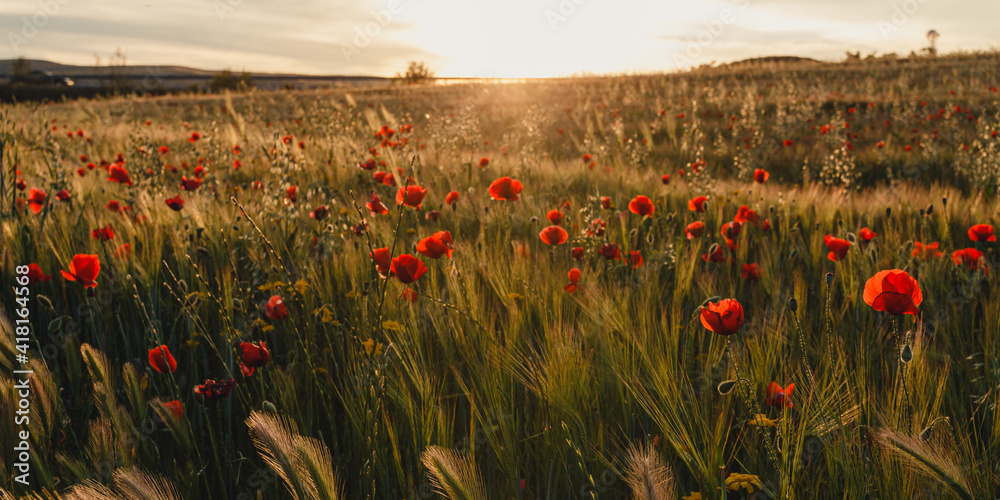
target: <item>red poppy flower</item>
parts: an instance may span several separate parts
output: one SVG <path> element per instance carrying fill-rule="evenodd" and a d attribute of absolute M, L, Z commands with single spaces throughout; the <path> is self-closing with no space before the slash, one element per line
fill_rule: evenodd
<path fill-rule="evenodd" d="M 740 223 L 750 223 L 759 228 L 761 227 L 761 217 L 756 212 L 744 205 L 738 209 L 738 210 L 733 220 Z"/>
<path fill-rule="evenodd" d="M 166 345 L 162 345 L 148 350 L 148 361 L 151 367 L 158 372 L 163 373 L 169 372 L 171 373 L 175 372 L 177 365 L 175 358 L 172 355 Z"/>
<path fill-rule="evenodd" d="M 265 306 L 265 315 L 272 320 L 281 320 L 287 318 L 288 314 L 284 301 L 279 295 L 273 295 L 268 301 Z"/>
<path fill-rule="evenodd" d="M 577 268 L 572 268 L 568 273 L 569 283 L 564 286 L 563 290 L 569 293 L 573 293 L 577 290 L 577 286 L 581 278 L 581 271 Z"/>
<path fill-rule="evenodd" d="M 50 275 L 44 274 L 40 266 L 36 263 L 30 263 L 28 266 L 28 271 L 27 275 L 28 279 L 28 285 L 33 285 L 37 283 L 44 283 L 50 281 L 52 276 Z"/>
<path fill-rule="evenodd" d="M 416 281 L 429 270 L 422 261 L 409 254 L 403 254 L 391 260 L 390 272 L 396 275 L 400 282 L 404 284 L 409 284 Z"/>
<path fill-rule="evenodd" d="M 232 389 L 236 384 L 235 379 L 231 378 L 226 381 L 217 381 L 210 379 L 205 380 L 202 384 L 195 386 L 194 393 L 202 396 L 208 401 L 212 401 L 228 397 Z"/>
<path fill-rule="evenodd" d="M 632 250 L 627 258 L 627 262 L 634 268 L 638 268 L 644 265 L 644 260 L 642 256 L 640 251 L 636 250 Z"/>
<path fill-rule="evenodd" d="M 380 214 L 388 214 L 388 210 L 386 206 L 382 203 L 381 199 L 378 195 L 373 192 L 371 201 L 366 202 L 366 206 L 369 210 L 372 216 L 374 217 Z"/>
<path fill-rule="evenodd" d="M 725 258 L 724 251 L 721 246 L 717 244 L 713 244 L 708 253 L 702 254 L 701 258 L 706 262 L 724 262 Z"/>
<path fill-rule="evenodd" d="M 419 210 L 422 206 L 422 202 L 428 191 L 421 186 L 417 185 L 412 185 L 405 188 L 405 197 L 404 194 L 404 188 L 399 188 L 396 195 L 396 201 L 397 205 L 403 205 L 413 207 Z"/>
<path fill-rule="evenodd" d="M 696 221 L 691 223 L 685 228 L 685 232 L 688 240 L 696 238 L 700 236 L 704 233 L 706 226 L 702 221 Z"/>
<path fill-rule="evenodd" d="M 767 388 L 767 393 L 765 401 L 767 405 L 783 408 L 790 408 L 794 407 L 790 398 L 795 387 L 794 383 L 788 385 L 787 387 L 783 388 L 775 382 L 771 382 Z"/>
<path fill-rule="evenodd" d="M 568 234 L 566 230 L 559 226 L 552 225 L 545 228 L 539 233 L 540 239 L 545 243 L 549 245 L 557 245 L 565 243 L 568 239 Z"/>
<path fill-rule="evenodd" d="M 290 185 L 286 191 L 286 195 L 287 199 L 294 203 L 297 202 L 298 190 L 297 185 Z"/>
<path fill-rule="evenodd" d="M 924 244 L 918 241 L 914 241 L 914 248 L 911 253 L 913 257 L 925 258 L 926 259 L 940 257 L 944 254 L 938 250 L 939 242 Z"/>
<path fill-rule="evenodd" d="M 661 178 L 661 180 L 662 184 L 667 185 L 669 184 L 670 180 L 670 175 L 668 174 L 664 174 Z"/>
<path fill-rule="evenodd" d="M 787 139 L 783 141 L 783 146 L 787 147 L 791 147 L 794 144 L 792 140 L 791 139 Z"/>
<path fill-rule="evenodd" d="M 649 197 L 642 195 L 640 195 L 629 202 L 628 207 L 632 213 L 642 216 L 650 216 L 655 212 L 655 208 Z"/>
<path fill-rule="evenodd" d="M 742 223 L 737 221 L 732 221 L 724 224 L 721 229 L 721 235 L 727 240 L 735 240 L 741 232 L 742 227 Z"/>
<path fill-rule="evenodd" d="M 831 235 L 826 235 L 824 238 L 824 242 L 830 251 L 828 254 L 828 259 L 835 262 L 844 259 L 851 245 L 849 241 L 835 237 Z"/>
<path fill-rule="evenodd" d="M 762 267 L 758 264 L 753 263 L 749 264 L 742 264 L 742 278 L 752 281 L 759 281 L 761 277 L 762 271 Z"/>
<path fill-rule="evenodd" d="M 164 408 L 177 420 L 183 419 L 184 413 L 183 406 L 181 402 L 177 400 L 166 402 L 161 403 Z"/>
<path fill-rule="evenodd" d="M 489 165 L 490 161 L 488 158 L 482 157 L 479 162 L 479 168 L 483 168 Z"/>
<path fill-rule="evenodd" d="M 325 205 L 321 205 L 310 211 L 309 216 L 315 220 L 320 221 L 325 218 L 328 212 L 328 207 Z"/>
<path fill-rule="evenodd" d="M 894 315 L 909 314 L 915 316 L 919 313 L 918 307 L 922 300 L 922 294 L 918 282 L 906 272 L 898 269 L 879 271 L 866 282 L 863 297 L 867 304 L 877 311 L 883 311 Z"/>
<path fill-rule="evenodd" d="M 878 234 L 872 231 L 867 227 L 863 227 L 859 232 L 859 234 L 861 241 L 866 243 L 872 241 Z"/>
<path fill-rule="evenodd" d="M 754 178 L 755 182 L 763 184 L 768 180 L 770 175 L 769 172 L 764 169 L 755 169 L 754 174 Z"/>
<path fill-rule="evenodd" d="M 169 149 L 167 146 L 163 145 L 164 146 L 160 146 L 158 149 L 159 154 L 164 155 L 169 153 Z"/>
<path fill-rule="evenodd" d="M 193 143 L 197 141 L 201 138 L 201 135 L 197 132 L 192 132 L 190 137 L 189 138 L 189 142 Z"/>
<path fill-rule="evenodd" d="M 194 191 L 200 186 L 203 181 L 199 178 L 187 178 L 186 176 L 182 176 L 181 182 L 181 186 L 183 190 L 190 191 Z"/>
<path fill-rule="evenodd" d="M 977 224 L 970 227 L 968 231 L 968 235 L 971 240 L 975 242 L 993 242 L 997 241 L 994 231 L 994 227 L 992 225 L 984 224 Z"/>
<path fill-rule="evenodd" d="M 115 235 L 113 230 L 110 225 L 108 225 L 102 228 L 91 230 L 91 235 L 93 239 L 97 239 L 101 241 L 108 241 L 114 239 Z"/>
<path fill-rule="evenodd" d="M 599 252 L 606 260 L 620 260 L 621 258 L 620 250 L 615 243 L 605 243 L 599 248 Z"/>
<path fill-rule="evenodd" d="M 523 188 L 522 183 L 509 177 L 502 177 L 492 182 L 489 188 L 489 192 L 493 200 L 518 201 L 519 195 Z"/>
<path fill-rule="evenodd" d="M 71 196 L 68 190 L 63 189 L 57 192 L 56 195 L 57 200 L 65 202 L 70 200 Z"/>
<path fill-rule="evenodd" d="M 132 251 L 131 249 L 131 245 L 127 243 L 121 245 L 114 251 L 113 256 L 118 259 L 125 259 L 131 256 Z"/>
<path fill-rule="evenodd" d="M 96 279 L 100 271 L 100 263 L 98 255 L 81 254 L 74 255 L 70 264 L 68 272 L 63 270 L 60 271 L 63 277 L 69 281 L 78 281 L 89 289 L 97 286 Z"/>
<path fill-rule="evenodd" d="M 185 201 L 178 195 L 173 198 L 167 199 L 166 203 L 168 207 L 175 211 L 179 211 L 183 208 Z"/>
<path fill-rule="evenodd" d="M 578 261 L 583 259 L 584 253 L 584 249 L 581 247 L 574 247 L 571 252 L 572 258 L 573 258 Z"/>
<path fill-rule="evenodd" d="M 108 171 L 110 176 L 106 179 L 109 181 L 116 182 L 130 186 L 134 185 L 129 175 L 125 169 L 117 164 L 113 164 Z"/>
<path fill-rule="evenodd" d="M 116 213 L 123 213 L 124 210 L 120 202 L 116 200 L 111 200 L 104 206 L 110 211 Z"/>
<path fill-rule="evenodd" d="M 742 325 L 744 321 L 744 313 L 742 305 L 735 299 L 723 299 L 716 303 L 711 302 L 705 307 L 701 307 L 700 318 L 703 325 L 707 329 L 717 334 L 727 336 L 736 333 Z"/>
<path fill-rule="evenodd" d="M 456 191 L 452 191 L 447 194 L 445 198 L 445 202 L 447 205 L 451 205 L 453 209 L 456 208 L 456 204 L 459 199 L 459 193 Z"/>
<path fill-rule="evenodd" d="M 592 155 L 590 154 L 584 154 L 581 156 L 581 160 L 585 163 L 587 163 L 591 161 L 592 157 Z"/>
<path fill-rule="evenodd" d="M 451 259 L 453 252 L 453 241 L 450 231 L 440 231 L 419 241 L 416 247 L 416 251 L 421 254 L 430 258 L 437 259 L 445 255 Z"/>
<path fill-rule="evenodd" d="M 388 274 L 390 270 L 391 260 L 391 254 L 389 248 L 377 248 L 370 253 L 370 257 L 375 264 L 377 270 L 381 277 L 385 278 Z"/>
<path fill-rule="evenodd" d="M 563 219 L 563 215 L 560 211 L 553 209 L 548 212 L 546 216 L 550 223 L 554 225 L 560 225 Z"/>
<path fill-rule="evenodd" d="M 614 207 L 611 201 L 610 197 L 605 196 L 600 199 L 601 200 L 602 208 L 606 209 L 610 209 Z"/>
<path fill-rule="evenodd" d="M 708 199 L 706 196 L 699 196 L 692 199 L 688 201 L 688 207 L 690 211 L 705 212 L 705 205 Z"/>
<path fill-rule="evenodd" d="M 46 192 L 35 188 L 30 188 L 28 196 L 28 205 L 33 214 L 38 214 L 44 206 L 47 195 Z"/>
<path fill-rule="evenodd" d="M 954 251 L 952 255 L 953 260 L 956 265 L 963 265 L 973 271 L 977 270 L 981 265 L 988 274 L 988 272 L 982 252 L 974 248 L 967 248 Z"/>
<path fill-rule="evenodd" d="M 240 364 L 241 371 L 245 377 L 251 376 L 254 372 L 256 368 L 267 365 L 270 359 L 270 353 L 264 341 L 260 341 L 259 343 L 241 342 L 240 347 L 242 356 L 242 360 Z"/>

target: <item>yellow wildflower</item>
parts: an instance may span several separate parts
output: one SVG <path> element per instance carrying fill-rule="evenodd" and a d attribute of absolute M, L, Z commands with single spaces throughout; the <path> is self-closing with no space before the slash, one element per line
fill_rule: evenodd
<path fill-rule="evenodd" d="M 300 279 L 293 285 L 295 289 L 299 294 L 299 295 L 303 295 L 309 287 L 308 283 L 304 279 Z"/>
<path fill-rule="evenodd" d="M 692 492 L 690 495 L 686 496 L 682 496 L 682 500 L 702 500 L 702 496 L 700 492 Z"/>
<path fill-rule="evenodd" d="M 354 292 L 353 290 L 345 294 L 345 297 L 351 299 L 355 298 L 356 296 L 355 290 Z"/>
<path fill-rule="evenodd" d="M 368 340 L 362 342 L 367 354 L 372 356 L 373 350 L 376 356 L 382 353 L 382 343 L 376 343 L 373 339 L 369 338 Z"/>
<path fill-rule="evenodd" d="M 512 300 L 520 300 L 525 298 L 524 296 L 515 292 L 512 292 L 508 294 L 508 298 Z"/>
<path fill-rule="evenodd" d="M 391 321 L 385 321 L 382 323 L 382 327 L 387 330 L 390 330 L 400 332 L 403 330 L 402 326 L 398 322 L 389 320 Z"/>
<path fill-rule="evenodd" d="M 754 475 L 737 473 L 732 473 L 725 480 L 727 490 L 737 492 L 742 488 L 749 494 L 753 493 L 762 486 L 758 476 Z"/>
<path fill-rule="evenodd" d="M 272 325 L 267 325 L 262 328 L 263 333 L 264 332 L 268 332 L 273 330 L 276 328 Z"/>
<path fill-rule="evenodd" d="M 748 421 L 748 424 L 754 425 L 760 427 L 776 427 L 777 420 L 773 420 L 768 418 L 763 414 L 758 414 L 752 419 Z"/>

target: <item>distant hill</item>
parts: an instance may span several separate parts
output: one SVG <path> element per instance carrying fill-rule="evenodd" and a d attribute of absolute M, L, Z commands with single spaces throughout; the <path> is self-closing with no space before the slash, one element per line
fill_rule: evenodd
<path fill-rule="evenodd" d="M 781 64 L 798 64 L 802 63 L 811 64 L 823 64 L 823 61 L 805 57 L 791 56 L 766 56 L 741 60 L 725 64 L 722 66 L 732 67 L 751 66 L 755 65 L 780 63 Z"/>
<path fill-rule="evenodd" d="M 153 87 L 168 89 L 180 89 L 207 84 L 219 71 L 206 70 L 182 66 L 146 65 L 127 65 L 118 67 L 69 65 L 43 60 L 28 60 L 32 70 L 47 71 L 60 76 L 66 76 L 74 80 L 77 86 L 86 87 L 97 87 L 112 74 L 125 79 L 138 87 Z M 329 86 L 349 86 L 385 83 L 388 79 L 382 77 L 335 75 L 309 75 L 250 72 L 251 78 L 258 88 L 269 89 L 289 85 L 301 88 Z M 0 79 L 5 80 L 11 76 L 11 67 L 14 60 L 0 60 Z M 233 73 L 242 73 L 238 69 Z"/>

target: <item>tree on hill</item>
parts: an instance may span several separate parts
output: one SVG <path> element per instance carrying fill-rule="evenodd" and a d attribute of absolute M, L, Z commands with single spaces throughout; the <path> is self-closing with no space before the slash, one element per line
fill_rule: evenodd
<path fill-rule="evenodd" d="M 12 61 L 11 66 L 11 80 L 16 82 L 25 80 L 32 70 L 30 61 L 25 58 L 26 57 L 21 56 Z"/>
<path fill-rule="evenodd" d="M 434 74 L 425 63 L 416 61 L 410 61 L 406 71 L 403 75 L 397 73 L 396 78 L 407 84 L 412 84 L 423 83 L 434 79 Z"/>

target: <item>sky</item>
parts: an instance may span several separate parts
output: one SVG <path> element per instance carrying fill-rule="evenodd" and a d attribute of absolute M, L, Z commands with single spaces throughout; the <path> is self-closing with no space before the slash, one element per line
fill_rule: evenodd
<path fill-rule="evenodd" d="M 105 63 L 120 47 L 129 64 L 180 65 L 211 70 L 226 69 L 283 73 L 393 76 L 413 60 L 425 62 L 438 76 L 508 78 L 659 72 L 770 55 L 793 55 L 831 61 L 843 59 L 845 52 L 908 54 L 928 45 L 926 34 L 931 28 L 939 33 L 938 51 L 1000 49 L 1000 0 L 493 0 L 3 0 L 0 4 L 0 60 L 21 56 L 69 64 L 93 65 L 97 56 Z"/>

